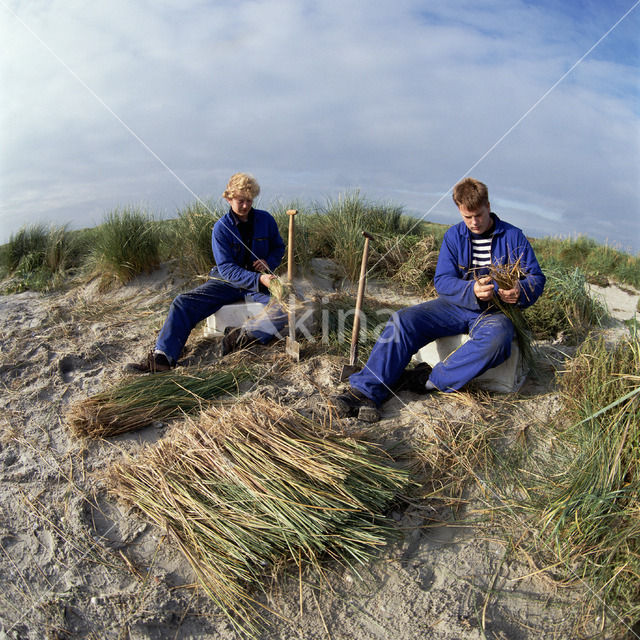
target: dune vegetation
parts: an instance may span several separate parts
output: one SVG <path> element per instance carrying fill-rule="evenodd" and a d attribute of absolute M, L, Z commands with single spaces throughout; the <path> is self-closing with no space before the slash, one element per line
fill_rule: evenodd
<path fill-rule="evenodd" d="M 507 447 L 498 434 L 502 419 L 493 412 L 479 431 L 450 434 L 423 448 L 427 467 L 446 466 L 451 476 L 430 485 L 429 495 L 459 501 L 464 483 L 482 478 L 496 500 L 488 500 L 482 518 L 498 527 L 512 546 L 528 556 L 540 572 L 553 566 L 558 581 L 583 581 L 592 595 L 584 610 L 594 616 L 611 606 L 628 626 L 640 618 L 640 344 L 635 324 L 615 343 L 606 342 L 600 330 L 608 317 L 606 307 L 590 294 L 589 284 L 640 288 L 640 258 L 581 237 L 573 239 L 544 238 L 531 240 L 548 280 L 541 299 L 517 318 L 536 358 L 536 344 L 553 341 L 569 347 L 555 373 L 562 408 L 548 425 L 535 424 L 522 431 L 524 437 Z M 210 245 L 211 226 L 227 209 L 220 204 L 197 202 L 180 209 L 174 219 L 160 220 L 141 208 L 129 207 L 109 212 L 100 226 L 73 232 L 66 227 L 26 226 L 0 248 L 1 291 L 4 295 L 30 290 L 44 292 L 69 289 L 97 278 L 101 291 L 121 286 L 169 261 L 188 278 L 205 277 L 213 263 Z M 337 281 L 354 281 L 359 274 L 363 229 L 374 235 L 369 262 L 370 276 L 400 294 L 433 297 L 433 278 L 439 247 L 446 227 L 414 219 L 397 206 L 370 202 L 356 192 L 320 205 L 291 202 L 271 207 L 286 242 L 289 208 L 301 211 L 296 220 L 296 264 L 301 271 L 311 269 L 313 259 L 329 259 L 335 264 Z M 122 396 L 136 426 L 151 422 L 150 409 L 166 407 L 162 418 L 203 408 L 214 395 L 238 396 L 238 380 L 249 376 L 245 370 L 224 372 L 214 381 L 192 374 L 178 381 L 168 376 L 154 381 L 170 385 L 142 394 L 133 382 L 89 399 L 75 414 L 76 435 L 90 436 L 96 429 L 101 437 L 130 429 L 115 422 L 122 417 Z M 227 447 L 221 461 L 231 458 L 231 447 L 250 437 L 266 450 L 273 446 L 272 424 L 281 416 L 277 408 L 269 407 L 270 421 L 258 438 L 249 428 L 223 443 L 219 436 L 222 412 L 209 414 L 211 446 Z M 339 293 L 328 303 L 330 340 L 322 353 L 345 356 L 350 346 L 336 336 L 339 330 L 349 333 L 353 317 L 341 328 L 334 319 L 354 305 L 352 295 Z M 319 455 L 352 457 L 357 445 L 349 441 L 316 441 L 307 424 L 290 423 L 289 431 L 305 435 L 296 445 L 319 448 Z M 201 505 L 191 494 L 183 509 L 203 509 L 223 491 L 232 491 L 244 500 L 249 491 L 235 476 L 226 486 L 208 486 Z M 143 507 L 160 523 L 168 518 L 183 526 L 182 508 L 161 517 L 154 515 L 170 508 L 158 502 L 150 480 Z M 357 475 L 349 475 L 343 481 L 382 505 L 391 503 L 395 486 L 381 497 Z M 132 500 L 140 491 L 131 465 L 119 467 L 119 482 Z M 332 545 L 360 542 L 334 531 L 334 516 L 317 525 Z M 186 537 L 199 543 L 187 552 L 197 559 L 209 553 L 208 539 L 191 530 Z M 379 325 L 381 304 L 366 298 L 363 311 L 371 327 Z M 301 532 L 293 526 L 272 544 L 291 553 L 293 535 Z M 259 556 L 266 541 L 252 538 L 242 519 L 242 534 Z M 158 486 L 169 481 L 150 462 L 147 471 Z M 366 352 L 376 340 L 375 332 L 363 332 L 360 348 Z M 378 474 L 378 452 L 364 451 L 366 461 Z M 300 483 L 297 470 L 277 480 L 285 484 Z M 221 578 L 211 572 L 202 581 L 211 589 Z M 271 510 L 264 515 L 266 526 L 283 515 Z M 297 484 L 306 501 L 316 491 Z M 367 502 L 357 494 L 357 508 L 369 509 Z M 100 424 L 92 413 L 98 405 L 103 416 Z M 240 425 L 244 419 L 241 407 L 233 417 Z M 229 562 L 229 573 L 246 571 Z M 309 550 L 307 561 L 314 563 L 316 550 Z M 323 500 L 335 497 L 323 486 Z M 233 610 L 231 590 L 224 604 Z M 410 482 L 403 476 L 395 481 L 398 486 Z M 343 491 L 341 483 L 329 488 Z M 279 483 L 273 493 L 280 497 Z"/>

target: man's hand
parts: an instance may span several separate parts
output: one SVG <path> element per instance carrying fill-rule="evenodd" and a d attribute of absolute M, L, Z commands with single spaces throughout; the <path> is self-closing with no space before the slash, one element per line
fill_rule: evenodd
<path fill-rule="evenodd" d="M 506 290 L 502 289 L 498 289 L 498 294 L 501 300 L 506 303 L 510 304 L 514 304 L 518 301 L 520 293 L 520 286 L 519 282 L 516 282 L 515 286 L 511 289 Z"/>
<path fill-rule="evenodd" d="M 259 279 L 260 283 L 264 285 L 265 287 L 270 288 L 270 286 L 273 281 L 273 280 L 277 279 L 277 276 L 272 274 L 267 274 L 263 273 L 260 277 Z"/>
<path fill-rule="evenodd" d="M 265 272 L 269 271 L 269 267 L 265 260 L 260 259 L 256 259 L 253 263 L 253 267 L 256 272 L 265 273 Z"/>
<path fill-rule="evenodd" d="M 475 281 L 473 291 L 478 300 L 483 301 L 488 301 L 492 299 L 494 295 L 494 287 L 493 280 L 488 276 L 483 277 Z"/>

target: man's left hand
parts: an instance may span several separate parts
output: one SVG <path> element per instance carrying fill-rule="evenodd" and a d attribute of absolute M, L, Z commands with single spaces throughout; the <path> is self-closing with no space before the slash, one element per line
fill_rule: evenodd
<path fill-rule="evenodd" d="M 498 289 L 498 295 L 502 301 L 508 304 L 514 304 L 518 301 L 520 293 L 520 285 L 517 281 L 513 288 L 507 290 L 503 289 Z"/>
<path fill-rule="evenodd" d="M 253 267 L 256 272 L 262 273 L 266 272 L 270 270 L 268 265 L 265 260 L 261 259 L 258 259 L 253 262 Z"/>

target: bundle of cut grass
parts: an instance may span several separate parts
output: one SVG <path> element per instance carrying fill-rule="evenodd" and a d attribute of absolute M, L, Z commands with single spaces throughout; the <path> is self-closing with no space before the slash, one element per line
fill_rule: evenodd
<path fill-rule="evenodd" d="M 516 286 L 525 275 L 520 266 L 521 260 L 519 257 L 515 263 L 499 264 L 492 264 L 489 270 L 489 275 L 498 285 L 500 289 L 509 290 Z"/>
<path fill-rule="evenodd" d="M 267 309 L 276 306 L 286 312 L 299 309 L 303 307 L 302 302 L 298 300 L 295 290 L 292 284 L 285 279 L 277 278 L 270 283 L 269 291 L 271 298 L 267 305 Z"/>
<path fill-rule="evenodd" d="M 67 423 L 74 434 L 81 437 L 92 437 L 96 438 L 113 436 L 147 426 L 155 421 L 164 420 L 201 409 L 209 405 L 214 398 L 237 393 L 239 381 L 250 377 L 250 372 L 245 367 L 226 370 L 196 370 L 188 374 L 171 371 L 127 379 L 113 388 L 90 397 L 73 406 L 67 417 Z"/>
<path fill-rule="evenodd" d="M 180 432 L 141 453 L 137 458 L 113 467 L 113 493 L 138 507 L 150 519 L 170 531 L 207 593 L 221 608 L 239 631 L 250 635 L 258 630 L 260 615 L 255 609 L 257 592 L 265 590 L 266 580 L 293 561 L 301 572 L 306 568 L 318 568 L 322 558 L 333 558 L 350 566 L 368 560 L 395 530 L 383 515 L 399 492 L 409 483 L 407 473 L 395 467 L 390 457 L 374 446 L 325 431 L 297 412 L 263 399 L 247 405 L 210 409 L 180 428 Z"/>
<path fill-rule="evenodd" d="M 494 296 L 492 304 L 508 317 L 514 325 L 515 333 L 526 367 L 530 370 L 534 368 L 535 364 L 532 342 L 532 333 L 522 309 L 516 305 L 503 302 L 498 296 Z M 494 264 L 490 265 L 488 276 L 503 290 L 510 290 L 520 283 L 525 274 L 522 270 L 520 265 L 521 261 L 519 257 L 514 263 Z M 483 276 L 475 275 L 476 279 Z"/>

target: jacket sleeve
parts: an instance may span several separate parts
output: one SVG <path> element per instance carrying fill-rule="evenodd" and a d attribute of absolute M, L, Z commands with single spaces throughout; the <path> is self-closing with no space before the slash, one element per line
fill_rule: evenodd
<path fill-rule="evenodd" d="M 539 297 L 543 291 L 546 279 L 541 269 L 534 252 L 529 242 L 522 232 L 519 232 L 516 249 L 510 247 L 511 259 L 512 263 L 520 260 L 520 268 L 523 274 L 520 281 L 520 287 L 521 289 L 517 305 L 522 308 L 526 308 L 532 305 Z"/>
<path fill-rule="evenodd" d="M 259 273 L 242 268 L 241 261 L 244 256 L 244 248 L 238 238 L 229 226 L 233 224 L 223 217 L 214 226 L 212 234 L 212 249 L 218 271 L 223 278 L 234 286 L 254 291 L 259 291 Z"/>
<path fill-rule="evenodd" d="M 269 240 L 269 253 L 265 259 L 271 271 L 274 271 L 280 264 L 285 252 L 285 246 L 276 222 L 270 214 L 268 223 L 269 227 L 269 232 L 268 236 Z"/>
<path fill-rule="evenodd" d="M 452 229 L 444 235 L 437 263 L 434 279 L 434 285 L 439 296 L 448 301 L 461 307 L 476 311 L 483 309 L 473 291 L 474 279 L 465 279 L 465 269 L 459 262 L 460 251 L 457 242 L 456 232 Z"/>

